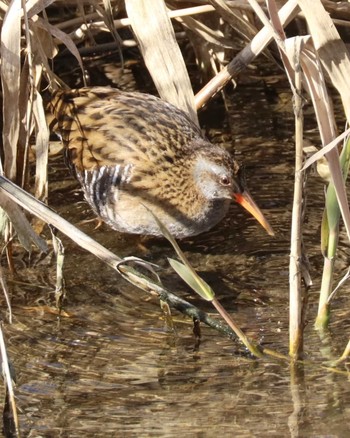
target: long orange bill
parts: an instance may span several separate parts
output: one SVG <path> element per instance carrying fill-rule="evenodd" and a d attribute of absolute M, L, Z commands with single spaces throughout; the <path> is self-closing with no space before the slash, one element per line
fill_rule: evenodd
<path fill-rule="evenodd" d="M 248 192 L 244 191 L 241 193 L 235 193 L 232 195 L 233 199 L 247 210 L 265 229 L 269 235 L 273 236 L 274 232 L 271 227 L 267 220 Z"/>

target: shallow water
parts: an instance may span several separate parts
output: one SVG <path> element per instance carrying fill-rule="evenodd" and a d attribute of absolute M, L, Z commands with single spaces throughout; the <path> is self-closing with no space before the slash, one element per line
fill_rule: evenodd
<path fill-rule="evenodd" d="M 167 328 L 157 300 L 125 283 L 114 271 L 64 237 L 66 290 L 65 313 L 59 320 L 54 310 L 55 265 L 53 255 L 16 258 L 17 276 L 8 278 L 12 296 L 14 323 L 5 329 L 10 358 L 17 373 L 16 394 L 23 437 L 120 437 L 176 436 L 299 437 L 346 437 L 350 428 L 350 393 L 348 376 L 325 368 L 325 361 L 339 356 L 347 343 L 350 323 L 346 284 L 334 302 L 330 333 L 321 338 L 313 329 L 322 264 L 319 248 L 319 233 L 324 183 L 313 172 L 308 179 L 308 204 L 304 234 L 314 284 L 310 292 L 307 326 L 305 330 L 305 364 L 293 370 L 285 361 L 274 359 L 255 360 L 245 355 L 239 345 L 203 325 L 201 343 L 197 346 L 191 321 L 174 311 L 175 333 Z M 269 86 L 261 80 L 242 85 L 228 98 L 229 120 L 225 120 L 222 104 L 216 103 L 201 117 L 208 136 L 235 149 L 237 158 L 245 163 L 249 189 L 277 233 L 275 238 L 269 237 L 239 206 L 233 205 L 227 218 L 209 233 L 181 243 L 190 261 L 217 292 L 217 296 L 241 328 L 255 341 L 284 354 L 288 353 L 288 287 L 289 233 L 291 213 L 293 169 L 293 117 L 290 106 L 281 100 L 287 90 L 285 82 Z M 120 256 L 136 255 L 160 265 L 160 273 L 169 289 L 207 311 L 213 312 L 209 305 L 193 295 L 169 269 L 165 258 L 175 254 L 166 242 L 154 239 L 145 243 L 148 253 L 141 249 L 138 240 L 120 235 L 104 226 L 95 229 L 96 222 L 80 222 L 93 216 L 59 157 L 52 162 L 51 206 L 90 235 Z M 343 243 L 337 267 L 337 278 L 347 267 L 348 247 Z M 311 130 L 308 137 L 313 141 L 317 137 Z M 306 122 L 312 128 L 312 119 Z"/>

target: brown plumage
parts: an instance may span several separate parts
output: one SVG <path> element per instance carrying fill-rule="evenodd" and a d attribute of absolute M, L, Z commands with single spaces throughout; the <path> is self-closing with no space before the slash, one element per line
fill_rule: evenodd
<path fill-rule="evenodd" d="M 51 102 L 51 107 L 64 143 L 68 163 L 81 185 L 87 201 L 99 216 L 114 229 L 124 232 L 149 235 L 161 235 L 158 227 L 148 209 L 163 221 L 173 235 L 180 238 L 198 234 L 211 228 L 223 218 L 228 210 L 232 197 L 242 204 L 271 232 L 268 224 L 239 181 L 239 166 L 224 149 L 210 143 L 185 113 L 174 106 L 148 94 L 122 92 L 108 87 L 95 87 L 67 91 L 61 90 L 56 92 Z"/>

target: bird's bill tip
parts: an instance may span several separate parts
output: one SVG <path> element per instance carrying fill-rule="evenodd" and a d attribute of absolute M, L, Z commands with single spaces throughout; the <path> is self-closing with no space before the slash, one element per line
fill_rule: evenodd
<path fill-rule="evenodd" d="M 241 193 L 233 193 L 233 199 L 239 204 L 243 207 L 262 225 L 269 235 L 274 236 L 274 232 L 272 228 L 263 214 L 250 195 L 246 190 Z"/>

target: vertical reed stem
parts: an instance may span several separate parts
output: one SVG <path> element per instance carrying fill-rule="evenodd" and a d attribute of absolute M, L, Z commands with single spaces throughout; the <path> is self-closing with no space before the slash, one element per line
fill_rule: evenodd
<path fill-rule="evenodd" d="M 298 59 L 295 64 L 295 84 L 294 101 L 295 123 L 295 141 L 296 145 L 295 162 L 295 173 L 294 194 L 291 231 L 291 246 L 289 272 L 290 294 L 289 327 L 289 354 L 295 361 L 299 358 L 302 347 L 302 337 L 303 333 L 302 328 L 302 315 L 301 272 L 302 239 L 301 234 L 302 210 L 303 176 L 301 171 L 303 163 L 303 120 L 301 90 L 301 69 Z"/>

